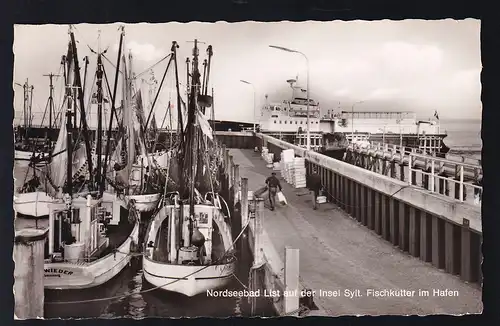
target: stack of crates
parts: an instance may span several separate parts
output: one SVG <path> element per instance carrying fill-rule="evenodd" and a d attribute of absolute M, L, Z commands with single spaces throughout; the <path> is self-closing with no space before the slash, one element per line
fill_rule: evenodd
<path fill-rule="evenodd" d="M 267 147 L 263 147 L 262 150 L 262 158 L 266 161 L 267 165 L 267 167 L 272 168 L 273 168 L 273 163 L 274 155 L 273 153 L 269 153 Z"/>
<path fill-rule="evenodd" d="M 294 183 L 293 182 L 294 160 L 294 151 L 293 149 L 290 149 L 282 151 L 281 156 L 281 169 L 282 175 L 286 182 L 290 184 Z"/>
<path fill-rule="evenodd" d="M 295 188 L 305 188 L 306 186 L 306 176 L 305 159 L 303 158 L 294 158 L 293 164 L 293 168 L 292 183 Z"/>

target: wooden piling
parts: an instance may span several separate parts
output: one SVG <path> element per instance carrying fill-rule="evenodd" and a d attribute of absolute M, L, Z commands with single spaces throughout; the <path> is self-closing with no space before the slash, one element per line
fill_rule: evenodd
<path fill-rule="evenodd" d="M 419 257 L 420 253 L 420 223 L 419 214 L 417 210 L 412 206 L 408 206 L 409 224 L 409 253 L 415 257 Z"/>
<path fill-rule="evenodd" d="M 393 197 L 389 197 L 388 204 L 389 202 L 389 226 L 390 240 L 393 245 L 397 246 L 399 243 L 399 207 L 395 206 L 399 203 L 392 198 Z"/>
<path fill-rule="evenodd" d="M 407 205 L 403 202 L 399 202 L 398 211 L 399 209 L 398 219 L 399 217 L 399 245 L 400 249 L 404 251 L 408 251 L 409 249 L 409 218 L 408 214 Z"/>
<path fill-rule="evenodd" d="M 445 225 L 445 271 L 449 273 L 454 275 L 459 274 L 460 270 L 460 247 L 461 245 L 459 241 L 460 238 L 459 227 L 452 223 L 446 222 Z"/>
<path fill-rule="evenodd" d="M 228 155 L 228 163 L 229 161 L 228 167 L 229 183 L 229 190 L 231 191 L 232 188 L 234 184 L 234 172 L 233 168 L 234 164 L 233 157 L 232 155 Z M 228 152 L 229 154 L 229 151 Z"/>
<path fill-rule="evenodd" d="M 432 239 L 431 241 L 432 233 L 432 216 L 429 214 L 421 211 L 420 214 L 420 259 L 426 262 L 432 262 Z"/>
<path fill-rule="evenodd" d="M 285 250 L 285 259 L 284 274 L 285 290 L 287 295 L 284 296 L 284 311 L 287 316 L 298 316 L 299 302 L 300 297 L 299 286 L 299 249 L 294 249 L 287 247 Z"/>
<path fill-rule="evenodd" d="M 473 266 L 472 259 L 472 240 L 471 242 L 472 233 L 469 227 L 469 219 L 463 219 L 463 223 L 461 235 L 461 278 L 466 281 L 473 281 L 473 274 L 472 270 Z"/>
<path fill-rule="evenodd" d="M 381 233 L 381 216 L 383 201 L 382 203 L 381 196 L 382 196 L 378 191 L 374 191 L 374 229 L 376 233 L 380 235 Z"/>
<path fill-rule="evenodd" d="M 15 316 L 20 319 L 32 319 L 44 317 L 44 261 L 45 241 L 48 230 L 32 229 L 23 229 L 15 233 L 13 256 L 15 263 L 14 278 Z"/>
<path fill-rule="evenodd" d="M 367 224 L 367 211 L 369 212 L 370 207 L 369 209 L 367 206 L 367 191 L 365 186 L 361 184 L 360 185 L 360 220 L 362 224 L 366 226 Z"/>
<path fill-rule="evenodd" d="M 261 266 L 264 262 L 263 250 L 262 241 L 263 225 L 264 211 L 264 200 L 261 198 L 255 198 L 256 203 L 256 207 L 254 223 L 254 266 Z"/>
<path fill-rule="evenodd" d="M 233 180 L 233 194 L 234 202 L 235 204 L 241 200 L 239 197 L 240 189 L 240 177 L 239 166 L 238 164 L 234 164 L 233 167 L 233 174 L 232 172 Z"/>
<path fill-rule="evenodd" d="M 243 228 L 247 223 L 248 221 L 248 211 L 249 206 L 248 195 L 248 178 L 241 178 L 241 195 L 240 199 L 241 205 L 241 224 Z"/>
<path fill-rule="evenodd" d="M 367 225 L 369 229 L 373 230 L 374 228 L 374 223 L 377 206 L 375 205 L 374 196 L 374 191 L 370 188 L 366 188 L 367 194 L 367 217 L 366 215 L 367 221 Z"/>

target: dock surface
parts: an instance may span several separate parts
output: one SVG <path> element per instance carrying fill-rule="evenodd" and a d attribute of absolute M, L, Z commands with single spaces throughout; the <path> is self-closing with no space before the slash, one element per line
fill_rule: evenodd
<path fill-rule="evenodd" d="M 284 259 L 285 246 L 300 249 L 300 276 L 302 286 L 315 291 L 314 301 L 323 313 L 330 316 L 349 315 L 409 315 L 482 313 L 481 289 L 476 284 L 467 284 L 458 277 L 446 273 L 400 250 L 384 240 L 379 235 L 360 224 L 354 219 L 331 203 L 321 204 L 317 210 L 312 209 L 312 197 L 307 189 L 295 189 L 281 178 L 279 171 L 276 171 L 288 202 L 287 206 L 277 205 L 275 211 L 265 210 L 263 226 L 270 238 L 275 251 Z M 272 170 L 267 168 L 259 153 L 246 149 L 231 149 L 230 154 L 234 159 L 234 163 L 239 165 L 240 177 L 248 179 L 249 190 L 254 191 L 262 187 Z M 412 296 L 399 296 L 394 292 L 389 296 L 380 297 L 368 296 L 368 290 L 379 291 L 414 291 Z M 360 295 L 350 298 L 345 295 L 347 290 Z M 332 291 L 327 295 L 320 295 L 319 291 Z M 428 291 L 428 296 L 422 291 Z"/>

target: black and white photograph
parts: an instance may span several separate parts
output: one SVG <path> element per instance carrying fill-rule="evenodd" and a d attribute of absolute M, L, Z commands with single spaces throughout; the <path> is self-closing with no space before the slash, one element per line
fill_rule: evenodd
<path fill-rule="evenodd" d="M 15 319 L 235 317 L 426 315 L 482 314 L 482 233 L 481 210 L 483 193 L 480 20 L 417 20 L 419 19 L 366 21 L 131 23 L 14 25 L 14 68 L 12 85 L 14 93 L 14 279 Z"/>

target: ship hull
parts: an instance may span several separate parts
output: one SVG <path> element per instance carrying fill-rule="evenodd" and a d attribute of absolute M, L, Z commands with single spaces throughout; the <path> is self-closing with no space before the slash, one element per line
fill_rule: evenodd
<path fill-rule="evenodd" d="M 44 288 L 50 290 L 78 290 L 92 288 L 102 285 L 114 278 L 124 270 L 129 264 L 132 258 L 131 252 L 134 245 L 138 243 L 139 223 L 136 223 L 129 237 L 118 247 L 116 252 L 111 253 L 90 263 L 84 262 L 62 262 L 48 263 L 44 264 Z"/>
<path fill-rule="evenodd" d="M 44 192 L 36 191 L 37 192 L 24 193 L 16 194 L 14 198 L 14 208 L 16 212 L 28 217 L 34 217 L 49 216 L 49 205 L 54 200 L 48 195 Z"/>
<path fill-rule="evenodd" d="M 160 198 L 160 194 L 158 192 L 157 194 L 135 195 L 128 196 L 129 201 L 130 200 L 134 200 L 134 204 L 136 208 L 139 212 L 150 212 L 154 210 L 156 208 Z"/>
<path fill-rule="evenodd" d="M 231 282 L 233 274 L 236 270 L 236 262 L 217 265 L 205 266 L 181 265 L 167 264 L 153 261 L 148 258 L 144 257 L 143 264 L 144 277 L 146 281 L 155 287 L 164 290 L 179 293 L 191 297 L 199 294 L 206 293 L 210 290 L 215 290 L 226 287 Z"/>

